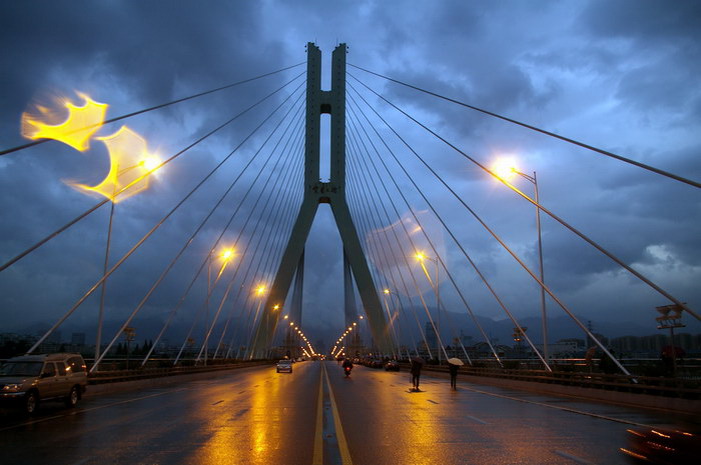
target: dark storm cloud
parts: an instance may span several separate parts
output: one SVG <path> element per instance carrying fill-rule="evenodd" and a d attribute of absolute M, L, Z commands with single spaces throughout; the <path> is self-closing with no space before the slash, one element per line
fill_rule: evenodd
<path fill-rule="evenodd" d="M 67 70 L 100 66 L 116 76 L 141 97 L 154 101 L 170 98 L 175 84 L 179 79 L 204 88 L 247 73 L 265 58 L 280 62 L 273 49 L 264 45 L 264 54 L 256 44 L 261 19 L 254 4 L 245 2 L 237 4 L 219 3 L 207 8 L 188 2 L 179 2 L 170 9 L 163 2 L 73 2 L 69 3 L 44 1 L 35 3 L 31 9 L 25 4 L 4 5 L 2 43 L 11 43 L 16 46 L 4 49 L 11 71 L 5 78 L 18 85 L 23 83 L 31 91 L 46 78 L 46 71 L 58 67 Z M 245 62 L 247 67 L 236 65 Z"/>
<path fill-rule="evenodd" d="M 349 43 L 348 61 L 436 92 L 590 142 L 693 179 L 699 179 L 698 137 L 693 130 L 701 121 L 699 25 L 699 6 L 692 2 L 677 2 L 673 8 L 662 2 L 380 2 L 376 1 L 222 2 L 47 2 L 5 2 L 0 15 L 1 96 L 0 133 L 3 149 L 20 143 L 19 116 L 41 92 L 85 90 L 111 105 L 110 117 L 304 61 L 304 43 L 315 40 L 322 48 L 325 79 L 335 43 Z M 486 165 L 500 151 L 524 155 L 524 170 L 538 170 L 544 204 L 628 262 L 661 279 L 699 276 L 699 202 L 694 190 L 583 151 L 367 75 L 351 68 L 355 74 Z M 55 142 L 0 159 L 1 256 L 11 255 L 95 203 L 60 181 L 106 171 L 106 155 L 99 145 L 83 156 Z M 37 314 L 58 315 L 101 273 L 108 211 L 105 206 L 95 218 L 5 273 L 0 281 L 4 308 L 26 307 Z M 530 265 L 536 263 L 533 207 L 509 193 L 474 166 L 380 103 L 376 107 Z M 117 204 L 114 258 L 122 254 L 223 157 L 270 110 L 268 106 L 172 163 L 151 190 L 137 200 Z M 261 141 L 260 135 L 151 239 L 149 245 L 116 273 L 108 288 L 111 313 L 131 310 Z M 615 296 L 614 282 L 622 289 L 638 289 L 625 277 L 619 281 L 615 265 L 580 244 L 580 239 L 544 218 L 546 275 L 579 309 L 600 311 L 599 295 Z M 419 184 L 506 299 L 517 303 L 536 289 L 522 271 L 398 142 L 397 150 Z M 152 144 L 171 154 L 292 76 L 292 72 L 241 90 L 209 97 L 132 120 Z M 340 323 L 341 251 L 332 215 L 322 214 L 313 227 L 307 262 L 306 314 L 322 329 Z M 148 311 L 167 313 L 244 192 L 237 188 L 151 302 Z M 460 282 L 483 286 L 447 239 L 446 253 Z M 398 176 L 401 187 L 417 212 L 428 208 L 403 176 Z M 493 316 L 501 314 L 482 288 L 478 308 Z M 200 282 L 187 305 L 190 312 L 205 298 Z M 56 290 L 44 296 L 34 290 L 32 275 Z M 227 237 L 238 231 L 252 204 L 246 203 Z M 685 300 L 699 302 L 689 288 L 681 287 Z M 621 308 L 632 308 L 640 302 L 621 297 Z M 279 231 L 278 217 L 269 227 Z"/>

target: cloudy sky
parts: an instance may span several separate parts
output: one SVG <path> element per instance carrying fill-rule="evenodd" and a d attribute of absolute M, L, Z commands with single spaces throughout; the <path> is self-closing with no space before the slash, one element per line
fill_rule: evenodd
<path fill-rule="evenodd" d="M 699 182 L 701 139 L 701 4 L 693 1 L 614 1 L 310 1 L 110 2 L 48 1 L 3 2 L 0 6 L 0 147 L 5 150 L 28 142 L 21 135 L 21 114 L 64 95 L 79 104 L 78 91 L 109 105 L 108 119 L 304 62 L 306 42 L 315 42 L 322 50 L 326 89 L 331 52 L 338 43 L 349 44 L 348 62 L 413 85 L 563 135 Z M 356 112 L 349 119 L 349 202 L 380 286 L 397 286 L 407 302 L 423 292 L 429 305 L 436 301 L 421 269 L 411 262 L 417 286 L 391 281 L 399 272 L 412 281 L 404 261 L 410 241 L 383 247 L 387 237 L 406 237 L 400 218 L 415 229 L 417 218 L 437 249 L 416 233 L 416 245 L 445 260 L 439 272 L 443 304 L 462 318 L 454 327 L 470 329 L 464 305 L 447 277 L 449 271 L 475 314 L 499 320 L 506 316 L 453 240 L 453 234 L 513 314 L 521 318 L 540 314 L 538 286 L 457 199 L 464 201 L 532 270 L 537 270 L 535 208 L 464 157 L 366 90 L 358 79 L 487 167 L 500 157 L 512 157 L 521 171 L 538 174 L 541 204 L 694 310 L 701 309 L 701 191 L 690 186 L 426 95 L 349 67 L 349 99 Z M 138 316 L 159 324 L 168 317 L 240 200 L 242 205 L 223 241 L 235 241 L 240 227 L 239 248 L 260 239 L 245 288 L 273 279 L 275 244 L 281 243 L 299 201 L 299 149 L 301 127 L 294 125 L 301 77 L 240 119 L 163 167 L 147 191 L 115 205 L 111 264 L 124 254 L 291 94 L 280 131 L 291 121 L 289 132 L 256 153 L 274 129 L 275 119 L 259 131 L 109 279 L 105 303 L 107 319 L 119 320 L 132 311 L 239 172 L 244 174 L 221 210 L 217 210 Z M 95 140 L 85 153 L 54 141 L 0 157 L 0 260 L 3 264 L 101 200 L 74 189 L 67 181 L 96 185 L 110 169 L 106 147 Z M 1 331 L 18 331 L 36 322 L 53 325 L 101 277 L 110 210 L 107 204 L 75 226 L 0 273 Z M 655 307 L 671 302 L 548 217 L 542 217 L 545 281 L 575 314 L 602 325 L 613 322 L 655 330 Z M 123 123 L 146 139 L 149 148 L 167 159 L 305 70 L 300 66 L 254 82 L 102 127 L 97 136 L 113 134 Z M 321 206 L 308 243 L 303 322 L 313 340 L 334 338 L 343 325 L 341 246 L 330 209 Z M 206 283 L 201 276 L 176 317 L 186 328 L 206 298 Z M 100 293 L 93 294 L 65 324 L 95 326 Z M 410 180 L 377 138 L 377 152 L 369 145 L 376 129 L 410 174 Z M 226 270 L 211 300 L 218 303 L 234 266 Z M 258 168 L 275 177 L 256 183 L 250 196 L 245 195 Z M 413 148 L 452 189 L 455 196 L 411 153 Z M 514 179 L 514 185 L 530 196 L 534 186 L 524 179 Z M 406 142 L 400 142 L 369 107 L 374 108 Z M 550 298 L 547 304 L 553 318 L 565 315 Z M 252 206 L 270 199 L 270 209 Z M 258 218 L 265 226 L 252 229 Z"/>

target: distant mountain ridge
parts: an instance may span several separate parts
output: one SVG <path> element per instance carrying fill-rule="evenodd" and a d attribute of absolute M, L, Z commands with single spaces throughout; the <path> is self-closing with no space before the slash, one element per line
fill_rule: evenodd
<path fill-rule="evenodd" d="M 591 325 L 592 331 L 609 339 L 624 336 L 647 336 L 657 334 L 668 335 L 669 331 L 657 330 L 654 315 L 651 315 L 649 324 L 593 320 L 577 316 L 584 325 Z M 470 336 L 475 343 L 485 339 L 471 319 L 451 311 L 448 317 L 445 312 L 441 314 L 442 333 L 445 339 L 460 335 Z M 548 337 L 550 344 L 561 339 L 575 338 L 586 339 L 585 333 L 570 317 L 560 315 L 548 318 Z M 478 315 L 476 317 L 484 331 L 493 341 L 507 345 L 513 344 L 514 323 L 509 319 L 495 320 L 489 317 Z M 163 326 L 163 321 L 155 317 L 135 318 L 130 325 L 136 329 L 135 343 L 141 344 L 145 340 L 155 340 Z M 315 341 L 323 341 L 327 346 L 338 332 L 339 327 L 312 318 L 307 322 L 302 321 L 305 332 Z M 73 333 L 84 333 L 86 344 L 94 344 L 96 331 L 95 324 L 72 324 L 68 322 L 59 329 L 61 342 L 70 342 Z M 181 345 L 190 330 L 191 323 L 176 320 L 171 323 L 165 335 L 169 345 Z M 527 334 L 534 343 L 541 343 L 541 318 L 533 316 L 518 319 L 520 325 L 527 328 Z M 3 331 L 36 336 L 42 335 L 51 327 L 47 323 L 33 323 L 19 328 Z M 106 320 L 103 327 L 102 343 L 106 344 L 112 339 L 123 322 L 114 320 Z M 676 331 L 679 334 L 684 333 L 701 334 L 701 323 L 687 318 L 684 322 L 687 326 Z M 200 322 L 191 335 L 197 345 L 204 339 L 204 331 Z M 210 339 L 213 346 L 220 336 L 222 325 L 218 324 Z M 229 336 L 225 337 L 225 343 L 230 342 L 232 327 L 235 331 L 239 326 L 238 322 L 232 321 L 229 326 Z M 408 333 L 407 319 L 400 325 L 404 333 Z M 417 335 L 416 323 L 412 322 L 411 333 Z M 435 309 L 430 309 L 434 321 L 437 322 Z M 425 318 L 420 321 L 423 328 L 428 320 Z M 453 321 L 461 321 L 456 326 Z"/>

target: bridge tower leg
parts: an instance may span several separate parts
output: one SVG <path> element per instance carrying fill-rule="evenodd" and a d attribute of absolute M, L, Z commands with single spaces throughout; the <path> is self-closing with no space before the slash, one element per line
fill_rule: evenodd
<path fill-rule="evenodd" d="M 307 43 L 307 60 L 305 170 L 304 197 L 289 240 L 282 258 L 253 340 L 251 357 L 263 357 L 271 345 L 280 314 L 320 203 L 330 204 L 342 240 L 344 251 L 354 276 L 373 337 L 379 348 L 388 353 L 391 349 L 385 319 L 375 285 L 347 204 L 345 192 L 345 94 L 346 58 L 347 48 L 345 44 L 338 45 L 332 55 L 332 89 L 328 91 L 321 90 L 321 52 L 315 44 Z M 323 113 L 331 114 L 330 142 L 331 172 L 329 182 L 321 182 L 320 177 L 320 120 Z"/>

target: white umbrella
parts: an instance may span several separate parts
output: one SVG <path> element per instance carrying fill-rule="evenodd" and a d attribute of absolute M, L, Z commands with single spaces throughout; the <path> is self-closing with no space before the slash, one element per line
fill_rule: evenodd
<path fill-rule="evenodd" d="M 464 365 L 464 363 L 458 358 L 449 358 L 447 361 L 448 363 L 453 365 L 460 366 Z"/>

